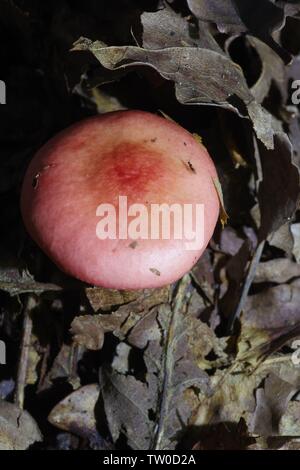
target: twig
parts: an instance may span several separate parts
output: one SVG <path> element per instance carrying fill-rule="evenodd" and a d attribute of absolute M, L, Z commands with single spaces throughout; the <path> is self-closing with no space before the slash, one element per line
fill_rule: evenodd
<path fill-rule="evenodd" d="M 264 247 L 265 241 L 260 242 L 255 251 L 248 268 L 246 278 L 243 287 L 241 295 L 237 308 L 233 312 L 229 319 L 227 333 L 230 334 L 232 330 L 235 320 L 240 317 L 241 314 L 252 283 L 255 276 L 256 270 L 260 260 Z"/>
<path fill-rule="evenodd" d="M 72 386 L 74 390 L 75 390 L 80 387 L 80 380 L 77 374 L 78 360 L 79 362 L 80 357 L 84 351 L 84 346 L 73 343 L 70 351 L 69 362 L 69 382 Z"/>
<path fill-rule="evenodd" d="M 163 381 L 159 411 L 159 419 L 155 436 L 153 450 L 162 450 L 163 448 L 164 422 L 169 413 L 169 408 L 168 393 L 172 383 L 173 365 L 172 356 L 173 358 L 172 349 L 172 345 L 176 331 L 176 317 L 183 307 L 186 294 L 190 281 L 190 277 L 186 274 L 182 279 L 178 287 L 171 314 L 164 351 L 163 372 Z"/>
<path fill-rule="evenodd" d="M 22 340 L 21 344 L 19 365 L 18 370 L 16 383 L 15 398 L 15 403 L 20 407 L 18 408 L 23 409 L 24 405 L 24 391 L 26 384 L 26 380 L 28 365 L 29 353 L 32 330 L 32 323 L 31 312 L 36 305 L 36 301 L 35 296 L 29 295 L 26 305 L 24 309 L 23 332 Z"/>

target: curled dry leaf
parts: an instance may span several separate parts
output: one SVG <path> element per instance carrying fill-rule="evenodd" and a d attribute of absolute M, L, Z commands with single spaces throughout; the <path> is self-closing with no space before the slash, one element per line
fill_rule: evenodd
<path fill-rule="evenodd" d="M 85 38 L 80 38 L 74 45 L 73 50 L 89 50 L 106 69 L 117 72 L 133 66 L 149 66 L 155 69 L 164 79 L 175 82 L 176 99 L 183 104 L 211 104 L 221 106 L 241 114 L 240 110 L 229 99 L 235 95 L 246 105 L 257 136 L 263 141 L 267 148 L 273 148 L 273 117 L 255 101 L 248 87 L 241 68 L 228 57 L 222 53 L 209 49 L 194 47 L 169 47 L 158 49 L 146 49 L 136 46 L 109 46 L 99 41 L 93 42 Z M 211 77 L 209 82 L 207 76 Z"/>
<path fill-rule="evenodd" d="M 285 76 L 284 64 L 280 57 L 267 45 L 257 38 L 249 36 L 247 36 L 247 40 L 249 43 L 258 53 L 262 63 L 262 70 L 260 75 L 258 79 L 255 84 L 251 87 L 251 91 L 257 102 L 258 103 L 262 103 L 265 98 L 268 95 L 273 79 L 279 88 L 279 89 L 283 89 L 284 82 Z"/>
<path fill-rule="evenodd" d="M 0 269 L 0 290 L 6 291 L 12 295 L 17 295 L 25 293 L 33 293 L 40 294 L 44 292 L 51 291 L 60 291 L 61 287 L 57 285 L 49 283 L 44 283 L 35 281 L 33 277 L 29 273 L 25 272 L 20 273 L 18 269 L 14 268 L 9 269 Z"/>
<path fill-rule="evenodd" d="M 259 158 L 262 171 L 262 180 L 259 185 L 258 197 L 261 215 L 261 223 L 259 231 L 259 241 L 266 239 L 268 235 L 275 231 L 285 223 L 291 219 L 298 206 L 300 192 L 299 177 L 299 171 L 293 162 L 293 150 L 286 134 L 276 134 L 274 150 L 268 150 L 263 146 L 259 144 L 259 152 L 256 158 Z"/>
<path fill-rule="evenodd" d="M 230 0 L 226 2 L 219 0 L 187 0 L 189 7 L 196 17 L 201 20 L 216 23 L 220 32 L 237 34 L 244 33 L 249 33 L 259 38 L 275 50 L 274 51 L 288 63 L 290 59 L 290 55 L 277 43 L 274 40 L 271 33 L 282 28 L 285 21 L 285 10 L 268 0 L 261 0 L 259 4 L 254 5 L 252 0 Z"/>
<path fill-rule="evenodd" d="M 59 352 L 55 358 L 53 363 L 50 369 L 47 374 L 43 380 L 39 385 L 39 390 L 42 391 L 51 387 L 56 379 L 66 379 L 74 388 L 78 388 L 80 385 L 80 380 L 77 374 L 77 371 L 74 371 L 73 362 L 75 354 L 77 356 L 76 358 L 78 362 L 81 359 L 83 352 L 81 349 L 73 345 L 63 344 L 61 347 Z"/>
<path fill-rule="evenodd" d="M 24 450 L 34 443 L 42 440 L 42 435 L 36 423 L 29 413 L 20 409 L 15 405 L 6 401 L 0 400 L 0 450 Z"/>
<path fill-rule="evenodd" d="M 124 339 L 130 329 L 153 307 L 167 301 L 169 297 L 169 286 L 157 289 L 145 289 L 141 291 L 127 293 L 120 291 L 114 291 L 98 288 L 91 289 L 87 294 L 89 296 L 92 291 L 93 298 L 92 302 L 96 310 L 105 307 L 105 309 L 114 306 L 122 301 L 122 305 L 116 310 L 109 314 L 88 315 L 75 317 L 71 325 L 71 331 L 74 336 L 74 341 L 88 349 L 97 350 L 102 348 L 104 340 L 104 334 L 108 332 L 113 332 L 119 338 Z"/>
<path fill-rule="evenodd" d="M 99 397 L 99 386 L 96 384 L 91 384 L 82 387 L 69 395 L 53 408 L 48 418 L 49 422 L 60 429 L 72 433 L 89 440 L 91 445 L 101 446 L 101 442 L 103 443 L 98 433 L 96 426 L 95 411 L 95 407 Z"/>

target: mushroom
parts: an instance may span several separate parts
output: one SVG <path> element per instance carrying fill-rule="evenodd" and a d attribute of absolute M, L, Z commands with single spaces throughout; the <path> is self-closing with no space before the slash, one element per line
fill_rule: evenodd
<path fill-rule="evenodd" d="M 30 235 L 45 253 L 65 272 L 85 282 L 109 288 L 122 289 L 136 289 L 158 287 L 174 282 L 190 269 L 200 257 L 212 236 L 218 217 L 220 205 L 214 181 L 217 177 L 216 169 L 205 147 L 183 128 L 170 120 L 143 111 L 119 111 L 89 118 L 75 124 L 60 133 L 49 141 L 36 153 L 27 170 L 22 187 L 21 208 L 24 223 Z"/>

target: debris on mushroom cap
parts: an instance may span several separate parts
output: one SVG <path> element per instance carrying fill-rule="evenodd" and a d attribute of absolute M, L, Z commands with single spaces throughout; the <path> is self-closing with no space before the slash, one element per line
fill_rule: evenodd
<path fill-rule="evenodd" d="M 195 140 L 191 134 L 175 123 L 152 114 L 140 111 L 119 111 L 87 119 L 76 124 L 55 136 L 38 151 L 31 162 L 24 179 L 21 198 L 22 215 L 28 231 L 34 240 L 62 270 L 88 283 L 119 289 L 134 289 L 161 286 L 175 281 L 190 269 L 203 252 L 212 235 L 219 214 L 219 200 L 214 181 L 217 177 L 215 167 L 204 146 Z M 198 211 L 197 205 L 203 207 L 202 220 Z"/>

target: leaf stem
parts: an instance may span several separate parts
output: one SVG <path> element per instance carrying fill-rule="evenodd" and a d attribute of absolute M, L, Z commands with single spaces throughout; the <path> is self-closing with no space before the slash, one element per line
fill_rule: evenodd
<path fill-rule="evenodd" d="M 165 420 L 169 413 L 170 402 L 168 394 L 172 383 L 172 376 L 174 367 L 173 360 L 173 346 L 172 346 L 176 332 L 176 325 L 178 313 L 181 312 L 188 287 L 190 283 L 190 279 L 189 275 L 185 275 L 181 280 L 178 286 L 177 292 L 174 300 L 169 322 L 164 349 L 164 357 L 162 375 L 163 373 L 163 381 L 161 393 L 161 397 L 159 407 L 159 417 L 155 435 L 153 449 L 156 450 L 164 450 L 164 426 Z"/>
<path fill-rule="evenodd" d="M 24 406 L 24 390 L 26 385 L 26 381 L 28 365 L 30 345 L 31 340 L 32 328 L 33 325 L 31 315 L 31 311 L 35 308 L 36 304 L 36 300 L 34 296 L 29 295 L 24 309 L 23 332 L 22 340 L 21 344 L 20 357 L 17 375 L 15 395 L 15 399 L 14 400 L 16 404 L 22 410 Z"/>

